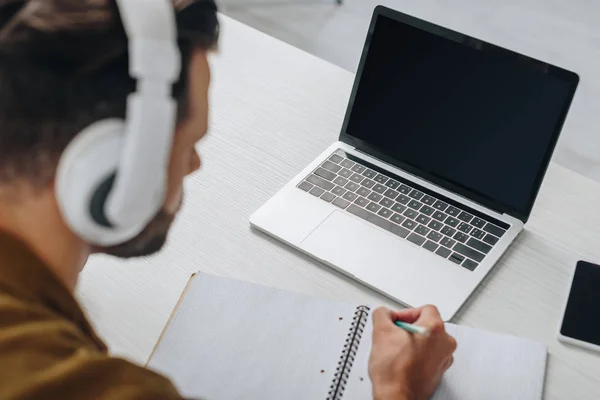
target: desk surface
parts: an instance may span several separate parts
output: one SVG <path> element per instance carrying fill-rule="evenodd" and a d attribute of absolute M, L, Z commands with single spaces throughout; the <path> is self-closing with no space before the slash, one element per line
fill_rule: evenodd
<path fill-rule="evenodd" d="M 187 182 L 185 206 L 172 231 L 168 245 L 162 253 L 152 258 L 124 261 L 102 256 L 92 257 L 81 276 L 78 294 L 99 332 L 115 353 L 141 363 L 146 361 L 191 273 L 197 270 L 329 298 L 399 307 L 392 302 L 280 243 L 250 229 L 248 219 L 255 210 L 338 137 L 353 79 L 352 74 L 232 20 L 222 16 L 222 39 L 220 53 L 212 57 L 213 74 L 211 134 L 199 145 L 204 165 L 202 170 Z M 546 343 L 550 352 L 545 395 L 546 399 L 600 399 L 600 356 L 564 346 L 557 341 L 556 333 L 568 287 L 569 276 L 578 259 L 600 261 L 600 185 L 553 163 L 549 170 L 529 223 L 522 234 L 454 320 L 461 324 L 530 338 Z"/>

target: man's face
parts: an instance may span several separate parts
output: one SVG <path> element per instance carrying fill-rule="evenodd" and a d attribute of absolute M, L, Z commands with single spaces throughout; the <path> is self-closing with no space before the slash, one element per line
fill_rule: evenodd
<path fill-rule="evenodd" d="M 97 252 L 124 258 L 144 256 L 158 252 L 165 244 L 168 232 L 173 221 L 182 204 L 183 196 L 183 179 L 200 168 L 201 162 L 195 148 L 196 143 L 206 134 L 208 126 L 208 91 L 210 83 L 210 70 L 206 53 L 200 50 L 196 50 L 191 58 L 188 92 L 188 111 L 186 117 L 178 124 L 174 138 L 168 174 L 168 183 L 167 196 L 162 209 L 157 215 L 138 236 L 121 245 L 99 248 Z"/>

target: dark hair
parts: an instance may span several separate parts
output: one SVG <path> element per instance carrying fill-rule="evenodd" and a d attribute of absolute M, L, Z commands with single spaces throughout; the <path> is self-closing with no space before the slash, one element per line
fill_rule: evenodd
<path fill-rule="evenodd" d="M 103 118 L 125 118 L 126 97 L 135 89 L 135 82 L 128 73 L 127 38 L 114 0 L 0 0 L 0 185 L 22 179 L 36 188 L 47 187 L 53 180 L 59 157 L 69 143 L 83 128 Z M 186 109 L 188 66 L 193 48 L 207 49 L 217 46 L 219 30 L 215 0 L 172 0 L 177 10 L 178 41 L 182 56 L 182 70 L 180 78 L 172 93 L 179 103 L 179 117 L 184 119 Z"/>

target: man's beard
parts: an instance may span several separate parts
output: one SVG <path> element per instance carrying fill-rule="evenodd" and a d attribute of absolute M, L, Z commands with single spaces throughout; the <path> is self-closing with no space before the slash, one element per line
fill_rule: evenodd
<path fill-rule="evenodd" d="M 160 251 L 165 245 L 170 228 L 175 218 L 177 212 L 173 214 L 169 213 L 162 208 L 145 228 L 135 237 L 124 243 L 117 245 L 97 248 L 94 252 L 101 253 L 121 258 L 130 258 L 147 256 L 152 255 Z M 178 211 L 181 208 L 182 200 L 176 210 Z"/>

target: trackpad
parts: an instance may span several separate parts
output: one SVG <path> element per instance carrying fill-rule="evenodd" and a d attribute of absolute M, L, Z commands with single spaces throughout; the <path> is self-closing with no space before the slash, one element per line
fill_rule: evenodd
<path fill-rule="evenodd" d="M 454 290 L 465 284 L 462 268 L 456 268 L 448 261 L 367 222 L 336 210 L 314 231 L 302 243 L 301 247 L 321 260 L 354 276 L 359 280 L 383 292 L 409 306 L 419 306 L 425 304 L 435 304 L 442 308 L 454 306 Z"/>

